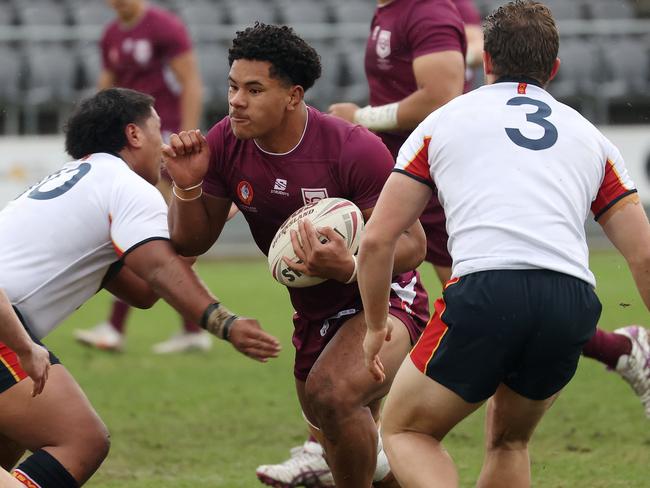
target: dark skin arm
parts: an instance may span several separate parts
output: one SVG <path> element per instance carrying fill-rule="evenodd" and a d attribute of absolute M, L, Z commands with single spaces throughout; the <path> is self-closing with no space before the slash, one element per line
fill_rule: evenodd
<path fill-rule="evenodd" d="M 127 254 L 124 260 L 126 265 L 134 274 L 148 285 L 154 293 L 164 299 L 185 318 L 200 324 L 203 313 L 210 304 L 219 300 L 207 290 L 192 269 L 189 263 L 176 254 L 170 243 L 164 240 L 153 240 L 140 245 Z M 263 363 L 279 354 L 280 344 L 275 338 L 262 330 L 257 320 L 241 317 L 234 321 L 230 333 L 229 340 L 238 351 Z"/>

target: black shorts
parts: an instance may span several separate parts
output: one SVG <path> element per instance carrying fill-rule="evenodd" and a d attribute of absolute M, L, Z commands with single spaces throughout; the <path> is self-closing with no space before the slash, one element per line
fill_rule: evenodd
<path fill-rule="evenodd" d="M 28 376 L 26 372 L 22 368 L 15 352 L 0 341 L 0 394 L 19 382 Z M 42 346 L 43 345 L 32 333 L 27 326 L 24 326 L 33 341 Z M 60 364 L 59 359 L 50 351 L 50 364 Z M 22 319 L 17 311 L 18 316 Z"/>
<path fill-rule="evenodd" d="M 456 393 L 468 402 L 479 402 L 491 397 L 501 382 L 521 395 L 532 400 L 543 400 L 560 391 L 574 375 L 583 346 L 594 333 L 602 307 L 591 285 L 575 277 L 548 270 L 494 270 L 474 273 L 448 282 L 443 292 L 443 298 L 436 301 L 433 315 L 422 336 L 411 352 L 411 359 L 419 370 Z"/>

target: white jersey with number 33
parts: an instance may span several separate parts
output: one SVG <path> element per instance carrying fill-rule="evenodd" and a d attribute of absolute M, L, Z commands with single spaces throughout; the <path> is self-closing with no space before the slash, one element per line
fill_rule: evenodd
<path fill-rule="evenodd" d="M 395 170 L 436 187 L 447 218 L 448 244 L 453 261 L 452 275 L 456 277 L 479 271 L 494 269 L 549 269 L 575 276 L 594 285 L 595 279 L 588 267 L 588 251 L 583 224 L 591 211 L 597 219 L 620 199 L 636 192 L 619 152 L 596 128 L 573 109 L 557 101 L 545 90 L 531 82 L 513 80 L 487 85 L 451 101 L 424 120 L 401 148 Z"/>
<path fill-rule="evenodd" d="M 54 327 L 99 290 L 110 266 L 135 247 L 148 240 L 169 238 L 167 223 L 167 207 L 159 191 L 130 169 L 122 159 L 112 155 L 100 153 L 67 164 L 59 171 L 47 177 L 11 202 L 0 213 L 0 284 L 27 324 L 37 337 L 42 338 Z"/>

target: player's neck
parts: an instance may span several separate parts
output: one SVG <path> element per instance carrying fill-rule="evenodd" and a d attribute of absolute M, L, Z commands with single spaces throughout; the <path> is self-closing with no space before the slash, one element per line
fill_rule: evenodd
<path fill-rule="evenodd" d="M 398 0 L 377 0 L 377 4 L 380 6 L 384 6 L 390 3 L 392 3 Z"/>
<path fill-rule="evenodd" d="M 131 27 L 137 24 L 141 20 L 145 13 L 147 9 L 147 2 L 142 2 L 136 4 L 131 12 L 129 12 L 127 16 L 120 17 L 120 22 L 123 26 L 127 27 Z"/>
<path fill-rule="evenodd" d="M 308 119 L 308 114 L 306 105 L 302 103 L 299 109 L 289 115 L 283 124 L 271 132 L 260 138 L 255 138 L 256 145 L 262 150 L 269 153 L 278 154 L 285 154 L 294 150 L 301 142 L 307 127 Z"/>

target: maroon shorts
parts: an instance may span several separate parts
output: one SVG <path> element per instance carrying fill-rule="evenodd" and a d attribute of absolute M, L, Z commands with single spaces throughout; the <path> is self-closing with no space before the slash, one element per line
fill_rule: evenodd
<path fill-rule="evenodd" d="M 326 346 L 345 322 L 363 310 L 360 295 L 354 302 L 330 317 L 318 320 L 309 320 L 302 317 L 296 312 L 293 318 L 294 325 L 293 344 L 296 349 L 294 368 L 294 376 L 301 381 L 305 381 L 312 367 Z M 394 282 L 391 287 L 389 314 L 397 318 L 404 323 L 410 335 L 411 343 L 415 345 L 429 319 L 428 297 L 417 272 L 412 272 L 401 275 L 404 279 L 398 282 Z"/>
<path fill-rule="evenodd" d="M 425 260 L 430 263 L 438 266 L 451 267 L 452 260 L 447 247 L 448 241 L 448 235 L 446 229 L 446 220 L 444 211 L 436 195 L 434 194 L 420 217 L 420 221 L 424 229 L 427 239 L 427 252 Z"/>

